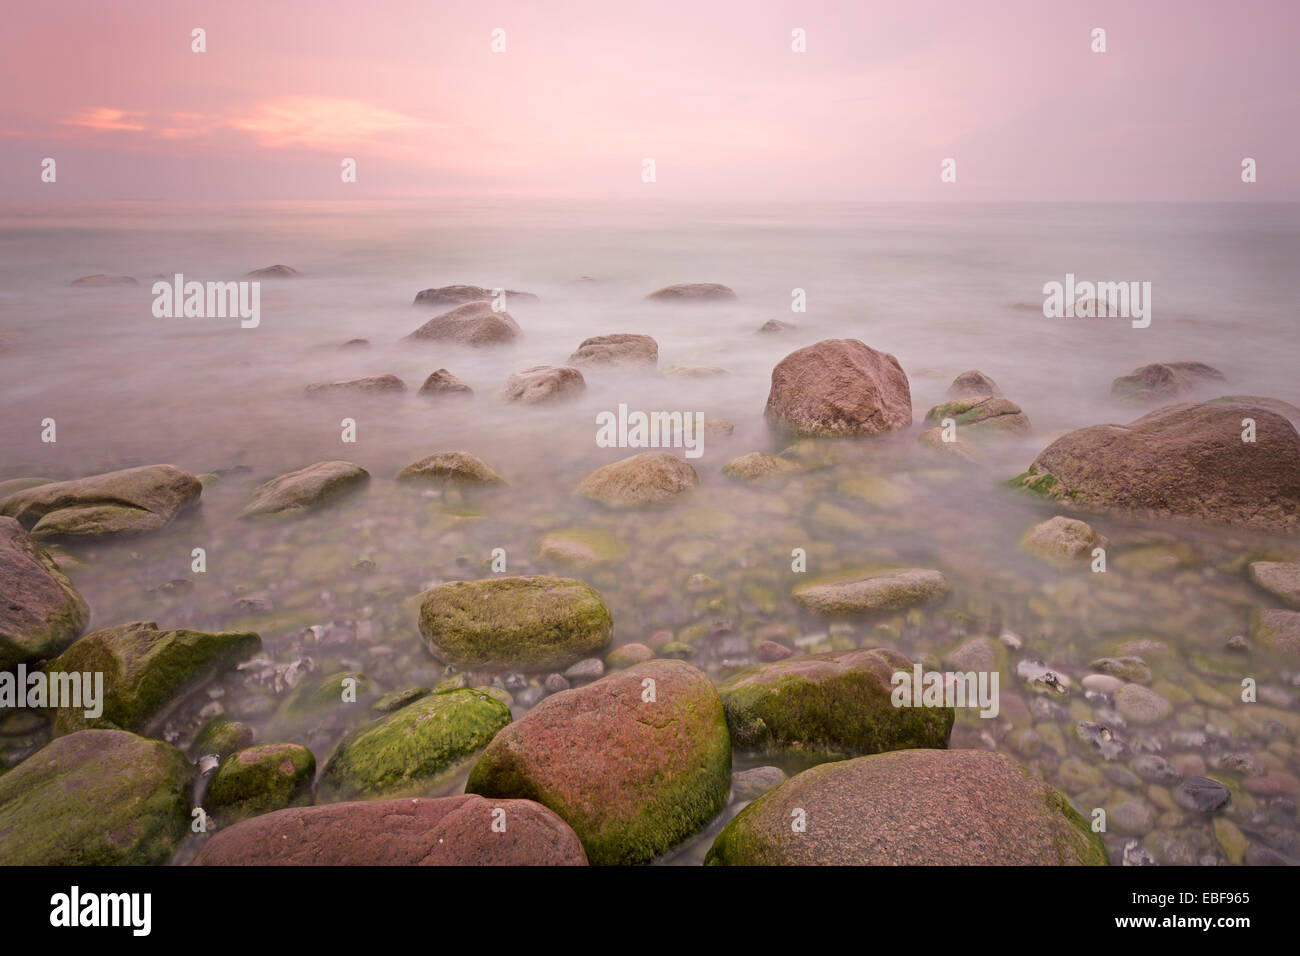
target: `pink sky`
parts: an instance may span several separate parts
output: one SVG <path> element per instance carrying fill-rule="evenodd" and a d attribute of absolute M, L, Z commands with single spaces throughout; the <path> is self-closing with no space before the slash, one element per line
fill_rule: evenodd
<path fill-rule="evenodd" d="M 1273 0 L 1110 2 L 867 0 L 678 2 L 223 0 L 218 4 L 173 0 L 10 3 L 0 41 L 0 199 L 252 199 L 522 196 L 593 199 L 852 200 L 1300 200 L 1299 2 Z M 1241 161 L 1257 159 L 1259 182 L 1241 184 Z M 940 183 L 940 162 L 957 159 L 957 184 Z M 341 183 L 340 161 L 357 160 L 358 182 Z M 57 183 L 39 181 L 44 157 L 57 160 Z M 1106 28 L 1108 52 L 1090 50 L 1092 28 Z M 194 27 L 206 29 L 207 53 L 189 50 Z M 790 50 L 794 28 L 807 31 L 807 53 Z M 657 183 L 641 182 L 642 160 L 655 159 Z M 492 30 L 505 29 L 506 53 L 491 52 Z"/>

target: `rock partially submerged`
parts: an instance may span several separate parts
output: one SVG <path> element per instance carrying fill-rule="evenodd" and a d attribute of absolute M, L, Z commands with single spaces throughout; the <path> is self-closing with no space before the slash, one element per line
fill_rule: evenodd
<path fill-rule="evenodd" d="M 956 424 L 958 433 L 964 437 L 977 437 L 1022 434 L 1030 431 L 1030 422 L 1019 406 L 1007 399 L 1000 397 L 983 396 L 973 398 L 953 400 L 931 408 L 924 419 L 928 426 L 942 426 L 945 419 L 950 419 Z"/>
<path fill-rule="evenodd" d="M 226 866 L 533 866 L 585 865 L 586 859 L 579 839 L 553 811 L 527 800 L 486 800 L 476 795 L 466 794 L 433 799 L 399 799 L 354 802 L 284 810 L 250 819 L 211 835 L 191 865 Z M 504 821 L 504 829 L 492 825 Z"/>
<path fill-rule="evenodd" d="M 419 390 L 420 395 L 437 397 L 452 396 L 469 396 L 473 394 L 472 389 L 445 368 L 441 368 L 430 374 L 426 379 Z"/>
<path fill-rule="evenodd" d="M 940 571 L 913 568 L 888 571 L 826 582 L 814 582 L 797 587 L 792 595 L 796 603 L 812 613 L 833 617 L 848 616 L 900 610 L 937 601 L 948 593 L 949 583 Z"/>
<path fill-rule="evenodd" d="M 1096 547 L 1104 548 L 1108 542 L 1106 538 L 1085 522 L 1063 516 L 1056 516 L 1032 527 L 1021 539 L 1020 548 L 1051 564 L 1064 565 L 1089 558 Z"/>
<path fill-rule="evenodd" d="M 276 279 L 301 277 L 301 273 L 292 267 L 280 263 L 248 272 L 245 277 L 256 279 Z"/>
<path fill-rule="evenodd" d="M 407 340 L 446 342 L 476 347 L 504 344 L 515 340 L 520 334 L 520 329 L 516 321 L 506 312 L 496 312 L 488 302 L 473 301 L 436 316 L 407 336 Z"/>
<path fill-rule="evenodd" d="M 241 517 L 293 517 L 306 513 L 366 484 L 369 479 L 369 473 L 351 461 L 335 460 L 318 462 L 301 469 L 280 476 L 259 486 L 255 491 L 252 499 L 241 512 Z"/>
<path fill-rule="evenodd" d="M 987 396 L 992 397 L 999 397 L 1003 394 L 1000 389 L 992 379 L 979 370 L 969 370 L 957 376 L 946 391 L 946 398 L 951 401 Z"/>
<path fill-rule="evenodd" d="M 1111 397 L 1121 400 L 1139 402 L 1186 400 L 1205 388 L 1224 381 L 1226 377 L 1218 370 L 1201 362 L 1172 362 L 1168 363 L 1155 363 L 1140 367 L 1129 375 L 1117 378 L 1112 382 Z"/>
<path fill-rule="evenodd" d="M 500 395 L 501 400 L 507 403 L 533 405 L 575 400 L 586 391 L 586 382 L 580 370 L 569 366 L 540 365 L 513 374 L 509 377 Z"/>
<path fill-rule="evenodd" d="M 673 303 L 684 303 L 734 301 L 737 297 L 733 290 L 724 285 L 713 283 L 689 283 L 666 286 L 646 296 L 648 300 Z"/>
<path fill-rule="evenodd" d="M 592 567 L 618 558 L 624 550 L 615 536 L 607 532 L 589 529 L 571 528 L 549 532 L 539 541 L 537 555 L 539 559 L 553 561 L 581 568 Z"/>
<path fill-rule="evenodd" d="M 1079 507 L 1135 512 L 1156 517 L 1179 517 L 1293 533 L 1300 529 L 1300 436 L 1287 419 L 1260 407 L 1225 403 L 1168 405 L 1125 425 L 1098 425 L 1070 432 L 1048 446 L 1024 473 L 1011 481 L 1012 486 Z M 1243 419 L 1255 420 L 1255 442 L 1242 441 Z"/>
<path fill-rule="evenodd" d="M 769 319 L 760 326 L 756 331 L 760 333 L 767 334 L 783 333 L 797 330 L 798 326 L 794 324 L 780 320 L 774 319 Z"/>
<path fill-rule="evenodd" d="M 526 798 L 549 807 L 566 820 L 581 840 L 593 865 L 647 863 L 705 826 L 726 804 L 730 783 L 731 746 L 722 707 L 713 684 L 705 674 L 684 662 L 655 660 L 622 670 L 585 686 L 551 695 L 495 737 L 471 772 L 466 791 L 494 798 Z"/>
<path fill-rule="evenodd" d="M 322 771 L 320 787 L 330 798 L 368 798 L 428 794 L 448 782 L 464 762 L 481 750 L 512 719 L 507 705 L 479 690 L 461 689 L 424 697 L 355 729 L 342 740 Z"/>
<path fill-rule="evenodd" d="M 581 659 L 601 652 L 609 643 L 612 632 L 612 617 L 599 592 L 584 582 L 568 578 L 534 575 L 452 582 L 434 587 L 423 596 L 418 625 L 429 649 L 439 659 L 465 667 L 514 668 L 537 671 L 561 669 Z"/>
<path fill-rule="evenodd" d="M 1300 562 L 1271 562 L 1260 561 L 1249 564 L 1249 576 L 1255 584 L 1291 606 L 1300 608 Z"/>
<path fill-rule="evenodd" d="M 407 387 L 403 380 L 391 373 L 352 380 L 314 383 L 305 387 L 306 394 L 313 396 L 325 396 L 392 393 L 406 392 Z"/>
<path fill-rule="evenodd" d="M 55 656 L 79 637 L 89 622 L 90 614 L 88 605 L 48 553 L 38 546 L 15 519 L 0 516 L 0 669 L 9 669 L 20 663 L 29 663 Z"/>
<path fill-rule="evenodd" d="M 433 454 L 410 464 L 401 469 L 395 477 L 400 481 L 413 481 L 437 485 L 480 486 L 505 485 L 504 479 L 478 457 L 465 452 L 454 451 Z"/>
<path fill-rule="evenodd" d="M 904 750 L 820 765 L 804 772 L 757 798 L 720 831 L 705 862 L 714 865 L 1106 865 L 1106 854 L 1100 838 L 1061 793 L 1033 777 L 1010 757 L 996 752 L 969 750 Z M 801 809 L 807 829 L 792 828 L 792 812 Z"/>
<path fill-rule="evenodd" d="M 206 807 L 218 813 L 224 820 L 231 821 L 281 809 L 310 803 L 316 764 L 313 754 L 305 747 L 291 743 L 255 745 L 231 754 L 221 762 L 209 785 L 204 801 Z"/>
<path fill-rule="evenodd" d="M 744 481 L 753 481 L 799 470 L 800 466 L 788 459 L 759 452 L 752 452 L 730 460 L 721 468 L 722 472 L 730 477 Z"/>
<path fill-rule="evenodd" d="M 452 285 L 427 289 L 418 292 L 412 305 L 451 308 L 475 302 L 490 302 L 496 297 L 493 290 L 471 285 Z M 512 290 L 502 290 L 507 299 L 512 298 L 536 301 L 538 297 L 534 294 Z"/>
<path fill-rule="evenodd" d="M 757 665 L 734 676 L 718 687 L 735 747 L 768 751 L 790 750 L 826 760 L 907 748 L 946 748 L 956 714 L 952 707 L 896 706 L 891 701 L 893 675 L 899 671 L 912 675 L 914 662 L 895 650 L 880 648 L 824 654 Z"/>
<path fill-rule="evenodd" d="M 670 501 L 697 486 L 699 482 L 698 475 L 690 464 L 682 459 L 665 452 L 645 452 L 601 467 L 586 477 L 577 488 L 578 493 L 611 508 L 633 507 Z"/>
<path fill-rule="evenodd" d="M 116 730 L 87 730 L 55 739 L 0 778 L 0 866 L 69 866 L 162 865 L 168 861 L 188 831 L 191 766 L 182 753 L 167 743 Z"/>
<path fill-rule="evenodd" d="M 75 279 L 70 284 L 75 287 L 97 287 L 130 286 L 138 285 L 138 281 L 133 277 L 127 275 L 113 274 L 94 274 Z"/>
<path fill-rule="evenodd" d="M 1251 629 L 1252 640 L 1261 646 L 1295 660 L 1300 660 L 1300 612 L 1277 609 L 1269 609 L 1257 612 L 1252 616 Z"/>
<path fill-rule="evenodd" d="M 203 487 L 194 475 L 170 465 L 153 465 L 126 469 L 80 479 L 43 484 L 11 494 L 0 503 L 0 513 L 17 519 L 37 538 L 65 535 L 93 537 L 144 532 L 163 527 L 182 509 L 198 501 Z"/>
<path fill-rule="evenodd" d="M 785 357 L 773 370 L 765 414 L 770 423 L 802 435 L 830 437 L 870 436 L 908 428 L 913 421 L 908 379 L 894 356 L 877 351 L 854 339 L 830 339 L 798 350 Z"/>
<path fill-rule="evenodd" d="M 576 365 L 603 366 L 656 366 L 658 361 L 658 344 L 652 336 L 640 334 L 614 334 L 589 338 L 583 341 L 575 352 L 570 356 L 569 361 Z"/>
<path fill-rule="evenodd" d="M 136 622 L 96 631 L 81 638 L 45 667 L 47 675 L 103 673 L 102 715 L 87 718 L 84 706 L 61 706 L 54 711 L 54 733 L 63 734 L 87 728 L 116 728 L 143 733 L 182 696 L 213 675 L 258 651 L 262 643 L 256 633 L 230 632 L 209 633 L 182 629 L 160 630 L 154 622 Z"/>

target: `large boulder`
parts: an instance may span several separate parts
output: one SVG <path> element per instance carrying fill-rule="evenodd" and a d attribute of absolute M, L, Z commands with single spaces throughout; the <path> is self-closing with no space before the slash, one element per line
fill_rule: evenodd
<path fill-rule="evenodd" d="M 532 576 L 498 577 L 441 584 L 425 593 L 420 609 L 419 628 L 431 652 L 439 659 L 465 667 L 510 667 L 528 670 L 556 670 L 601 652 L 609 643 L 612 632 L 612 615 L 599 593 L 589 585 L 576 579 L 536 575 Z"/>
<path fill-rule="evenodd" d="M 477 456 L 464 452 L 443 452 L 431 455 L 405 466 L 396 475 L 396 480 L 418 482 L 439 485 L 475 486 L 503 485 L 505 480 Z"/>
<path fill-rule="evenodd" d="M 737 297 L 733 290 L 724 285 L 713 283 L 688 283 L 666 286 L 646 296 L 649 300 L 674 303 L 688 303 L 722 301 L 734 301 Z"/>
<path fill-rule="evenodd" d="M 182 629 L 161 631 L 153 622 L 138 622 L 96 631 L 81 638 L 46 666 L 45 674 L 103 674 L 102 713 L 96 717 L 85 717 L 85 707 L 64 706 L 54 712 L 54 733 L 62 734 L 93 727 L 117 728 L 144 732 L 179 697 L 216 673 L 256 652 L 262 646 L 258 634 L 231 632 L 209 633 Z"/>
<path fill-rule="evenodd" d="M 730 781 L 731 748 L 723 710 L 712 682 L 704 673 L 680 661 L 655 660 L 631 667 L 584 686 L 552 695 L 497 735 L 472 770 L 465 790 L 488 797 L 532 799 L 552 809 L 576 831 L 592 864 L 637 864 L 652 860 L 702 828 L 726 806 Z"/>
<path fill-rule="evenodd" d="M 301 469 L 279 476 L 259 486 L 241 513 L 244 518 L 272 517 L 277 518 L 295 517 L 308 512 L 346 493 L 365 485 L 369 479 L 369 472 L 354 463 L 340 460 L 318 462 Z"/>
<path fill-rule="evenodd" d="M 796 603 L 812 613 L 832 617 L 851 616 L 901 610 L 935 601 L 946 595 L 949 589 L 948 581 L 942 573 L 934 570 L 913 568 L 888 571 L 830 581 L 814 582 L 797 587 L 792 595 Z"/>
<path fill-rule="evenodd" d="M 1225 377 L 1219 370 L 1200 362 L 1172 362 L 1168 363 L 1155 363 L 1140 367 L 1129 375 L 1117 378 L 1113 381 L 1111 392 L 1113 398 L 1126 401 L 1143 402 L 1186 400 L 1204 388 L 1224 381 Z"/>
<path fill-rule="evenodd" d="M 507 380 L 500 396 L 504 402 L 514 404 L 541 404 L 573 400 L 581 396 L 586 391 L 586 382 L 581 372 L 574 367 L 542 365 L 529 368 L 511 375 Z"/>
<path fill-rule="evenodd" d="M 168 744 L 116 730 L 86 730 L 54 740 L 0 778 L 0 865 L 65 866 L 158 865 L 166 863 L 188 831 L 192 767 L 181 752 Z"/>
<path fill-rule="evenodd" d="M 1037 779 L 1007 755 L 983 750 L 905 750 L 824 764 L 805 771 L 754 800 L 720 831 L 705 862 L 714 865 L 1106 865 L 1106 854 L 1100 838 L 1062 794 Z"/>
<path fill-rule="evenodd" d="M 391 374 L 387 374 L 352 380 L 314 383 L 305 388 L 306 395 L 318 397 L 329 397 L 392 393 L 400 393 L 406 391 L 407 387 L 401 378 Z"/>
<path fill-rule="evenodd" d="M 1160 408 L 1126 425 L 1097 425 L 1067 433 L 1047 447 L 1012 485 L 1043 497 L 1083 508 L 1110 509 L 1158 517 L 1181 517 L 1292 533 L 1300 529 L 1300 436 L 1287 419 L 1260 407 L 1227 403 L 1187 403 Z M 1242 441 L 1243 419 L 1255 420 L 1255 442 Z"/>
<path fill-rule="evenodd" d="M 912 675 L 914 662 L 895 650 L 879 648 L 833 653 L 756 665 L 728 679 L 718 688 L 735 747 L 768 751 L 790 750 L 828 759 L 908 748 L 946 748 L 956 714 L 952 707 L 894 706 L 892 676 L 899 671 Z"/>
<path fill-rule="evenodd" d="M 486 800 L 476 795 L 466 794 L 432 799 L 400 799 L 355 802 L 282 810 L 247 820 L 211 835 L 190 865 L 229 866 L 530 866 L 585 865 L 586 858 L 579 840 L 567 824 L 547 808 L 526 800 Z"/>
<path fill-rule="evenodd" d="M 52 558 L 36 544 L 15 519 L 0 516 L 0 669 L 9 669 L 20 663 L 32 662 L 56 655 L 80 636 L 88 623 L 90 614 L 87 604 Z"/>
<path fill-rule="evenodd" d="M 0 505 L 0 514 L 15 518 L 37 537 L 68 535 L 98 536 L 149 531 L 165 526 L 181 509 L 197 501 L 203 488 L 194 475 L 170 465 L 153 465 L 132 468 L 74 480 L 47 483 L 11 494 Z"/>
<path fill-rule="evenodd" d="M 488 302 L 473 301 L 436 316 L 407 336 L 407 340 L 445 342 L 477 347 L 504 344 L 514 340 L 521 334 L 519 326 L 508 312 L 496 312 Z"/>
<path fill-rule="evenodd" d="M 471 303 L 489 302 L 495 298 L 494 290 L 471 285 L 453 285 L 427 289 L 418 292 L 412 305 L 451 308 Z M 537 300 L 537 295 L 511 290 L 504 290 L 507 300 L 512 297 L 525 300 Z"/>
<path fill-rule="evenodd" d="M 929 426 L 942 426 L 945 419 L 952 419 L 963 437 L 978 437 L 1023 434 L 1030 431 L 1030 422 L 1018 405 L 1003 397 L 981 396 L 977 397 L 952 400 L 929 409 L 924 422 Z"/>
<path fill-rule="evenodd" d="M 697 486 L 699 482 L 698 474 L 688 462 L 674 455 L 664 452 L 645 452 L 605 465 L 588 475 L 578 486 L 577 493 L 612 508 L 622 508 L 670 501 Z"/>
<path fill-rule="evenodd" d="M 423 795 L 444 785 L 461 768 L 463 763 L 483 748 L 511 719 L 509 707 L 483 691 L 461 689 L 420 698 L 380 718 L 356 728 L 342 740 L 322 771 L 320 789 L 331 797 L 366 798 Z"/>
<path fill-rule="evenodd" d="M 569 359 L 572 364 L 579 365 L 612 366 L 655 366 L 658 361 L 658 346 L 656 340 L 649 335 L 637 334 L 612 334 L 585 339 Z"/>
<path fill-rule="evenodd" d="M 220 764 L 209 785 L 204 801 L 206 808 L 216 812 L 225 820 L 235 820 L 288 807 L 310 803 L 316 764 L 313 754 L 305 747 L 290 742 L 249 747 L 228 755 Z"/>
<path fill-rule="evenodd" d="M 947 390 L 946 397 L 949 401 L 984 396 L 1001 396 L 1002 392 L 995 382 L 988 376 L 978 370 L 969 370 L 957 376 Z"/>
<path fill-rule="evenodd" d="M 829 339 L 798 350 L 783 358 L 773 370 L 765 414 L 770 423 L 799 434 L 829 437 L 869 436 L 909 428 L 913 421 L 909 381 L 894 356 L 877 351 L 854 339 Z"/>

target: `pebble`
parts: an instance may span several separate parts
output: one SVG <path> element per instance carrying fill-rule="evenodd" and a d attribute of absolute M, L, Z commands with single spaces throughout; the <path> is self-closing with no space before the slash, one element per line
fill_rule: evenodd
<path fill-rule="evenodd" d="M 1191 777 L 1182 781 L 1173 792 L 1173 797 L 1176 803 L 1185 809 L 1205 813 L 1213 813 L 1227 805 L 1231 800 L 1231 794 L 1223 784 L 1210 778 L 1202 777 Z"/>

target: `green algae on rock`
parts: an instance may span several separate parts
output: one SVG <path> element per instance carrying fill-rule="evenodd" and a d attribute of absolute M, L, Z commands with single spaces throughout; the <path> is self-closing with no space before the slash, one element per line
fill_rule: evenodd
<path fill-rule="evenodd" d="M 0 517 L 0 669 L 9 669 L 20 663 L 29 663 L 54 656 L 71 644 L 84 631 L 90 616 L 88 605 L 50 555 L 37 544 L 14 518 Z"/>
<path fill-rule="evenodd" d="M 913 673 L 913 662 L 898 651 L 881 648 L 824 654 L 757 665 L 735 675 L 718 688 L 735 748 L 768 751 L 796 751 L 821 760 L 910 748 L 946 748 L 956 714 L 952 707 L 896 707 L 891 700 L 895 672 Z"/>
<path fill-rule="evenodd" d="M 251 746 L 254 739 L 254 730 L 243 722 L 224 719 L 218 719 L 209 723 L 199 732 L 190 748 L 190 754 L 195 755 L 215 754 L 221 757 L 225 757 L 237 751 Z"/>
<path fill-rule="evenodd" d="M 1011 757 L 995 752 L 971 750 L 904 750 L 818 765 L 758 797 L 721 830 L 705 861 L 710 865 L 1106 865 L 1107 857 L 1100 837 L 1059 792 L 1033 777 Z M 801 818 L 806 823 L 802 829 L 791 824 Z"/>
<path fill-rule="evenodd" d="M 583 658 L 599 654 L 609 643 L 612 632 L 612 617 L 599 592 L 586 583 L 575 579 L 539 575 L 491 578 L 447 583 L 433 588 L 422 597 L 418 626 L 431 652 L 441 660 L 467 667 L 518 667 L 531 670 L 560 669 Z"/>
<path fill-rule="evenodd" d="M 509 708 L 496 698 L 477 690 L 463 689 L 427 696 L 353 730 L 340 743 L 323 768 L 320 786 L 330 797 L 365 798 L 426 794 L 442 785 L 461 768 L 462 762 L 486 746 L 511 720 Z"/>
<path fill-rule="evenodd" d="M 1030 422 L 1019 406 L 1004 397 L 984 396 L 952 400 L 931 408 L 924 419 L 927 426 L 941 426 L 946 419 L 951 419 L 958 427 L 958 431 L 966 437 L 1024 434 L 1030 431 Z"/>
<path fill-rule="evenodd" d="M 166 743 L 115 730 L 85 730 L 55 739 L 0 778 L 0 865 L 64 865 L 87 866 L 120 865 L 159 865 L 167 862 L 188 831 L 192 766 L 178 750 Z"/>
<path fill-rule="evenodd" d="M 489 797 L 514 797 L 535 800 L 557 813 L 578 833 L 592 865 L 647 863 L 701 829 L 725 807 L 730 784 L 731 750 L 724 714 L 715 687 L 704 673 L 680 661 L 655 660 L 620 671 L 583 687 L 553 694 L 496 736 L 472 770 L 465 790 Z"/>
<path fill-rule="evenodd" d="M 137 622 L 94 632 L 77 641 L 44 668 L 47 674 L 102 673 L 104 682 L 102 714 L 95 718 L 87 718 L 82 707 L 59 707 L 54 714 L 54 732 L 57 736 L 93 726 L 143 731 L 177 699 L 205 679 L 256 651 L 262 645 L 258 634 L 233 632 L 209 633 L 181 629 L 161 631 L 154 622 Z"/>
<path fill-rule="evenodd" d="M 254 746 L 232 753 L 221 762 L 209 785 L 204 802 L 207 808 L 217 813 L 225 820 L 236 820 L 292 806 L 304 805 L 311 802 L 311 790 L 317 763 L 310 750 L 294 743 L 279 743 Z"/>

